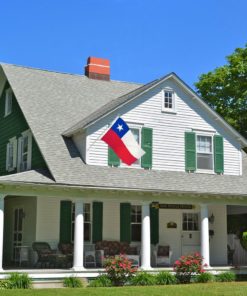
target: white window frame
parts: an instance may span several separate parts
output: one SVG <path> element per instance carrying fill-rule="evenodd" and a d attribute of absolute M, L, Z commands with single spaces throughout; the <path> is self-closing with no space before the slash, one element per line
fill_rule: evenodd
<path fill-rule="evenodd" d="M 134 129 L 139 130 L 139 143 L 141 146 L 142 140 L 142 129 L 143 125 L 137 124 L 132 124 L 127 122 L 128 125 L 130 130 Z M 141 168 L 141 158 L 139 159 L 134 163 L 130 166 L 127 165 L 122 162 L 120 158 L 120 167 L 137 168 Z"/>
<path fill-rule="evenodd" d="M 214 173 L 214 146 L 213 137 L 214 135 L 212 133 L 202 132 L 196 132 L 196 172 L 201 173 Z M 198 168 L 197 159 L 197 155 L 198 153 L 203 154 L 203 152 L 199 152 L 197 149 L 197 140 L 198 136 L 206 137 L 210 137 L 211 139 L 211 147 L 212 149 L 211 153 L 204 153 L 207 154 L 211 154 L 212 156 L 212 169 L 204 169 Z"/>
<path fill-rule="evenodd" d="M 175 90 L 173 90 L 169 88 L 166 88 L 162 90 L 162 112 L 171 113 L 176 114 L 177 113 L 176 102 L 176 95 L 174 91 Z M 165 106 L 165 100 L 166 96 L 164 95 L 167 93 L 171 93 L 172 97 L 172 108 L 166 107 Z"/>
<path fill-rule="evenodd" d="M 200 217 L 200 214 L 197 212 L 183 212 L 182 215 L 182 230 L 183 232 L 187 232 L 188 230 L 188 232 L 195 231 L 200 231 L 200 221 L 199 223 L 200 219 L 199 221 Z M 184 229 L 184 215 L 187 215 L 188 218 L 188 215 L 197 216 L 197 229 L 188 229 Z M 187 220 L 187 228 L 188 228 L 189 220 Z M 192 221 L 193 223 L 193 220 Z"/>
<path fill-rule="evenodd" d="M 10 141 L 7 143 L 6 152 L 6 171 L 10 172 L 15 170 L 15 169 L 17 165 L 17 141 L 16 137 L 14 137 L 8 140 Z M 10 151 L 12 145 L 12 158 L 13 158 L 12 162 L 12 166 L 9 164 L 11 163 L 10 158 L 11 154 Z"/>
<path fill-rule="evenodd" d="M 132 231 L 132 225 L 141 225 L 142 223 L 142 209 L 141 205 L 135 204 L 133 205 L 131 205 L 131 233 Z M 137 208 L 138 207 L 140 208 L 141 216 L 141 222 L 137 222 L 136 220 L 136 222 L 132 222 L 132 209 L 133 207 Z M 132 240 L 132 236 L 131 239 L 131 241 L 134 242 L 140 242 L 141 240 L 140 238 L 140 241 L 136 241 Z"/>
<path fill-rule="evenodd" d="M 92 239 L 92 204 L 87 202 L 83 204 L 83 208 L 84 222 L 84 228 L 85 230 L 85 225 L 86 223 L 90 224 L 90 229 L 89 240 L 85 240 L 84 238 L 84 242 L 91 243 Z M 75 204 L 73 201 L 71 209 L 71 241 L 73 244 L 74 240 L 74 235 L 75 215 Z M 86 208 L 85 210 L 86 205 L 89 205 L 89 215 L 90 219 L 88 220 L 85 219 Z M 84 234 L 85 236 L 85 232 L 84 230 Z"/>
<path fill-rule="evenodd" d="M 19 172 L 26 171 L 31 169 L 32 149 L 32 134 L 30 130 L 27 130 L 23 132 L 21 137 L 18 138 L 18 157 L 17 172 Z M 23 161 L 22 163 L 23 157 L 22 146 L 23 140 L 26 136 L 28 138 L 28 142 L 27 159 L 27 168 L 25 169 L 23 169 Z"/>
<path fill-rule="evenodd" d="M 13 97 L 13 93 L 11 88 L 9 88 L 5 90 L 5 115 L 4 115 L 5 117 L 12 113 L 12 105 Z"/>

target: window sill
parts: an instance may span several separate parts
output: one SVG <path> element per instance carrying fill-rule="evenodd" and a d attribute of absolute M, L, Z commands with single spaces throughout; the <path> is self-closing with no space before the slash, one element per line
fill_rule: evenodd
<path fill-rule="evenodd" d="M 4 114 L 4 118 L 8 117 L 12 112 L 8 112 L 10 113 Z"/>
<path fill-rule="evenodd" d="M 173 114 L 177 114 L 177 111 L 173 109 L 162 109 L 162 111 L 161 109 L 162 113 L 168 113 Z"/>
<path fill-rule="evenodd" d="M 200 169 L 198 169 L 194 172 L 197 173 L 207 174 L 211 174 L 215 175 L 215 172 L 212 170 L 208 170 L 204 169 L 206 170 Z"/>

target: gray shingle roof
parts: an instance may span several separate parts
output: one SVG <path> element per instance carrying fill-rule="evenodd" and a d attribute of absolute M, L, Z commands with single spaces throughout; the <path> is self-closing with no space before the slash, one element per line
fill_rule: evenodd
<path fill-rule="evenodd" d="M 65 74 L 3 64 L 2 68 L 9 81 L 24 115 L 30 127 L 50 171 L 56 181 L 63 181 L 64 176 L 61 172 L 64 167 L 68 167 L 72 170 L 81 163 L 81 159 L 71 158 L 65 142 L 61 135 L 63 131 L 67 129 L 108 102 L 139 87 L 139 84 L 119 82 L 117 81 L 102 81 L 90 79 L 85 76 Z"/>
<path fill-rule="evenodd" d="M 20 67 L 9 65 L 2 65 L 3 70 L 9 80 L 20 106 L 51 172 L 52 177 L 48 176 L 47 172 L 33 171 L 1 177 L 0 182 L 8 181 L 15 182 L 54 183 L 52 176 L 56 183 L 82 186 L 129 189 L 164 191 L 174 191 L 220 194 L 247 195 L 247 161 L 244 162 L 245 173 L 243 177 L 222 175 L 224 176 L 201 174 L 190 174 L 182 172 L 150 171 L 128 168 L 117 169 L 109 167 L 85 165 L 71 140 L 66 139 L 61 136 L 63 132 L 98 110 L 98 108 L 132 91 L 140 89 L 140 85 L 124 83 L 114 81 L 108 82 L 89 79 L 84 76 L 64 74 Z"/>
<path fill-rule="evenodd" d="M 79 168 L 77 166 L 73 172 L 65 168 L 62 172 L 64 176 L 56 184 L 65 184 L 95 188 L 104 188 L 147 191 L 148 190 L 156 192 L 175 192 L 207 194 L 236 195 L 247 196 L 247 177 L 220 175 L 214 175 L 194 173 L 160 171 L 125 168 L 120 168 L 92 166 L 88 166 L 81 163 Z M 50 179 L 44 177 L 35 171 L 30 171 L 28 172 L 0 177 L 0 182 L 8 181 L 15 182 L 50 184 L 55 183 Z"/>
<path fill-rule="evenodd" d="M 18 173 L 0 177 L 0 182 L 3 181 L 25 182 L 37 183 L 50 184 L 55 183 L 50 173 L 46 170 L 41 169 L 39 170 L 32 170 Z"/>
<path fill-rule="evenodd" d="M 160 80 L 164 79 L 163 77 L 162 79 L 158 79 L 153 81 L 134 90 L 109 102 L 103 106 L 99 108 L 94 112 L 71 127 L 63 133 L 63 135 L 68 136 L 70 136 L 74 134 L 87 125 L 91 123 L 102 116 L 111 111 L 116 107 L 122 105 L 126 102 L 127 102 L 131 99 L 141 94 L 145 91 L 147 90 L 154 85 L 156 85 Z"/>

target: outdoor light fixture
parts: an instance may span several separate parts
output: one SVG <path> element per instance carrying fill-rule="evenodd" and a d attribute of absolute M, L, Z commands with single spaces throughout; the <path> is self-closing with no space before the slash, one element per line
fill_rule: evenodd
<path fill-rule="evenodd" d="M 213 224 L 215 219 L 215 218 L 213 214 L 214 213 L 212 213 L 208 220 L 209 220 L 210 223 Z"/>

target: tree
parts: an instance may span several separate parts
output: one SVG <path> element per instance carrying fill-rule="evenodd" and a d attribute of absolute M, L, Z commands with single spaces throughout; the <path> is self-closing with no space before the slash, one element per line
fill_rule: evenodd
<path fill-rule="evenodd" d="M 200 76 L 199 81 L 195 83 L 195 85 L 200 96 L 217 112 L 229 123 L 238 130 L 241 134 L 247 138 L 247 43 L 244 48 L 236 48 L 232 55 L 226 56 L 227 64 L 217 68 L 214 70 Z"/>

